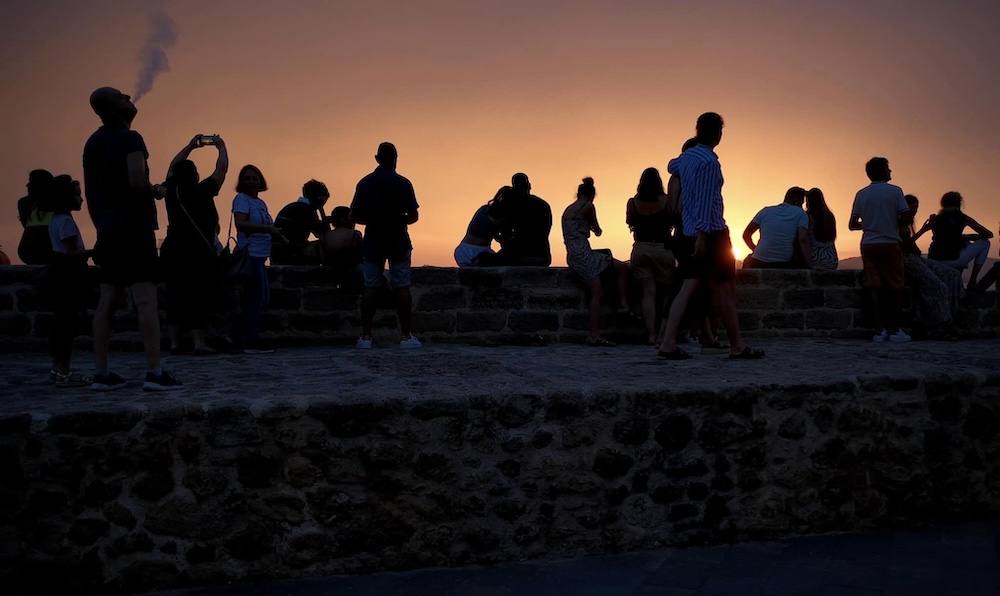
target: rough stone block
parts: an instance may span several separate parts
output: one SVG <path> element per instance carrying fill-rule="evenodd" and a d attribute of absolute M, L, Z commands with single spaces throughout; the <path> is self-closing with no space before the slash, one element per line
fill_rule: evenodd
<path fill-rule="evenodd" d="M 302 304 L 302 291 L 298 289 L 278 288 L 272 288 L 270 291 L 270 300 L 267 308 L 278 310 L 289 310 L 294 311 L 299 310 Z"/>
<path fill-rule="evenodd" d="M 852 320 L 852 313 L 848 310 L 819 309 L 805 312 L 805 325 L 807 329 L 818 329 L 822 330 L 831 329 L 846 329 L 850 328 Z"/>
<path fill-rule="evenodd" d="M 736 292 L 737 298 L 737 308 L 742 309 L 765 310 L 776 310 L 780 308 L 780 293 L 778 289 L 772 288 L 760 288 L 752 287 L 750 288 L 741 288 Z"/>
<path fill-rule="evenodd" d="M 455 331 L 456 325 L 456 317 L 455 313 L 449 312 L 436 312 L 430 313 L 417 311 L 412 314 L 412 326 L 414 331 L 418 333 L 435 332 L 442 332 L 451 333 Z"/>
<path fill-rule="evenodd" d="M 441 267 L 423 266 L 411 268 L 411 281 L 414 286 L 427 286 L 450 285 L 458 283 L 458 269 L 453 267 Z"/>
<path fill-rule="evenodd" d="M 512 330 L 518 332 L 531 332 L 543 330 L 555 331 L 559 329 L 559 315 L 556 313 L 513 312 L 508 316 L 507 326 Z"/>
<path fill-rule="evenodd" d="M 800 330 L 805 328 L 805 317 L 803 312 L 774 312 L 762 316 L 762 322 L 763 328 L 770 329 L 796 329 Z"/>
<path fill-rule="evenodd" d="M 469 301 L 466 288 L 459 286 L 447 286 L 443 287 L 436 287 L 429 289 L 424 293 L 420 295 L 416 302 L 416 311 L 432 311 L 462 309 L 466 308 Z"/>
<path fill-rule="evenodd" d="M 331 312 L 308 313 L 294 312 L 287 315 L 287 322 L 288 328 L 300 333 L 326 335 L 331 335 L 341 329 L 345 320 L 341 313 Z"/>
<path fill-rule="evenodd" d="M 809 274 L 809 270 L 792 270 L 770 269 L 760 269 L 762 282 L 765 285 L 786 289 L 806 288 L 810 286 Z"/>
<path fill-rule="evenodd" d="M 269 279 L 276 287 L 293 288 L 303 288 L 332 287 L 337 284 L 337 270 L 331 267 L 311 266 L 273 266 L 268 268 Z"/>
<path fill-rule="evenodd" d="M 485 288 L 474 291 L 471 299 L 470 306 L 472 310 L 519 310 L 524 307 L 525 299 L 524 293 L 520 290 L 505 288 Z"/>
<path fill-rule="evenodd" d="M 501 312 L 492 312 L 472 313 L 458 312 L 456 315 L 456 330 L 461 333 L 487 331 L 499 332 L 506 326 L 507 318 L 507 313 Z"/>
<path fill-rule="evenodd" d="M 979 292 L 969 291 L 961 302 L 961 306 L 973 309 L 978 309 L 983 310 L 996 308 L 997 304 L 997 292 Z"/>
<path fill-rule="evenodd" d="M 835 271 L 811 271 L 810 275 L 813 286 L 838 286 L 846 288 L 860 288 L 860 272 L 852 270 L 839 270 Z"/>
<path fill-rule="evenodd" d="M 48 431 L 52 433 L 86 436 L 101 436 L 117 432 L 127 431 L 134 427 L 142 417 L 141 413 L 135 410 L 125 409 L 116 410 L 92 411 L 53 415 L 48 422 Z"/>
<path fill-rule="evenodd" d="M 584 293 L 575 290 L 567 289 L 558 289 L 556 290 L 531 290 L 527 295 L 527 308 L 534 310 L 555 310 L 580 309 L 584 307 Z"/>
<path fill-rule="evenodd" d="M 788 289 L 783 292 L 782 301 L 782 308 L 785 310 L 791 310 L 820 308 L 824 306 L 824 292 L 820 289 Z"/>
<path fill-rule="evenodd" d="M 505 272 L 504 285 L 507 287 L 519 287 L 524 286 L 534 288 L 541 288 L 558 287 L 559 283 L 559 275 L 558 270 L 546 267 L 507 267 Z"/>
<path fill-rule="evenodd" d="M 16 296 L 17 310 L 22 313 L 43 311 L 47 312 L 51 311 L 52 306 L 50 301 L 46 295 L 38 288 L 23 288 L 16 291 Z"/>
<path fill-rule="evenodd" d="M 738 269 L 736 272 L 736 286 L 747 286 L 758 285 L 762 282 L 761 270 L 755 269 Z"/>
<path fill-rule="evenodd" d="M 14 296 L 9 293 L 2 293 L 0 296 L 0 312 L 12 312 L 14 309 Z"/>
<path fill-rule="evenodd" d="M 567 312 L 562 314 L 562 326 L 564 329 L 586 331 L 589 329 L 589 317 L 585 310 L 578 312 Z"/>
<path fill-rule="evenodd" d="M 751 311 L 740 310 L 738 313 L 739 328 L 743 331 L 755 331 L 761 329 L 761 317 L 760 313 Z"/>
<path fill-rule="evenodd" d="M 324 312 L 348 310 L 352 311 L 358 308 L 359 302 L 359 296 L 355 294 L 351 294 L 343 293 L 334 288 L 320 288 L 312 287 L 302 290 L 302 308 L 307 311 L 320 312 Z"/>
<path fill-rule="evenodd" d="M 21 337 L 27 336 L 31 328 L 31 322 L 28 316 L 24 314 L 0 314 L 0 336 Z"/>
<path fill-rule="evenodd" d="M 0 265 L 0 286 L 11 286 L 17 284 L 39 285 L 43 279 L 45 272 L 45 266 L 11 265 Z"/>
<path fill-rule="evenodd" d="M 457 274 L 458 283 L 464 286 L 477 290 L 489 288 L 501 288 L 504 284 L 505 269 L 501 268 L 459 268 Z"/>
<path fill-rule="evenodd" d="M 827 308 L 838 309 L 843 309 L 864 308 L 865 304 L 864 293 L 862 289 L 856 289 L 826 288 L 824 301 Z"/>

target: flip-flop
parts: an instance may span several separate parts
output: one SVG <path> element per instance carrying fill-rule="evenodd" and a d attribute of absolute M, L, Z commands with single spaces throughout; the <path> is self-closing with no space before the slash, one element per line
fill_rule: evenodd
<path fill-rule="evenodd" d="M 730 354 L 729 359 L 742 359 L 755 360 L 763 358 L 766 353 L 762 350 L 757 350 L 750 347 L 751 346 L 746 346 L 743 351 L 738 354 Z"/>
<path fill-rule="evenodd" d="M 659 351 L 657 353 L 659 359 L 664 360 L 675 361 L 691 359 L 692 355 L 678 347 L 673 351 L 669 352 Z"/>

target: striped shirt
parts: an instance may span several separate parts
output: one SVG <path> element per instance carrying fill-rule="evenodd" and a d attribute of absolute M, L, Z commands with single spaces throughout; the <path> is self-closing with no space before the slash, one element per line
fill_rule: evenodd
<path fill-rule="evenodd" d="M 727 229 L 723 214 L 722 188 L 724 181 L 719 160 L 713 150 L 703 144 L 699 144 L 669 162 L 668 172 L 679 176 L 681 183 L 682 217 L 685 235 L 694 237 L 699 232 L 709 232 Z"/>

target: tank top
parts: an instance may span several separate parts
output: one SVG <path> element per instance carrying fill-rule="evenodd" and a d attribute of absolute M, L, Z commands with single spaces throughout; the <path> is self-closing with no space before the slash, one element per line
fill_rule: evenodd
<path fill-rule="evenodd" d="M 467 229 L 467 234 L 483 239 L 492 239 L 496 233 L 496 228 L 489 216 L 489 205 L 482 205 L 475 213 Z"/>
<path fill-rule="evenodd" d="M 630 217 L 635 241 L 642 242 L 665 243 L 669 237 L 668 233 L 670 225 L 669 216 L 666 207 L 650 214 L 642 215 L 636 207 Z M 633 208 L 636 204 L 636 200 L 633 197 Z"/>
<path fill-rule="evenodd" d="M 928 257 L 933 260 L 944 261 L 950 261 L 958 258 L 965 243 L 962 237 L 962 232 L 965 227 L 965 216 L 960 210 L 948 209 L 939 213 L 932 225 L 932 242 L 929 248 Z"/>

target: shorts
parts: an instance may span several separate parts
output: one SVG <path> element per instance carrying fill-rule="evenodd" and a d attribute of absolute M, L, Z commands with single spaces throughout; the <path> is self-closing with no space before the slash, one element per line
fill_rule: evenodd
<path fill-rule="evenodd" d="M 693 279 L 706 280 L 713 283 L 723 283 L 735 280 L 736 272 L 735 261 L 728 228 L 723 230 L 709 232 L 706 236 L 705 254 L 700 257 L 693 257 L 696 238 L 682 235 L 675 239 L 675 255 L 680 263 L 678 268 L 682 279 Z"/>
<path fill-rule="evenodd" d="M 863 266 L 863 286 L 869 288 L 878 288 L 882 287 L 894 290 L 901 290 L 904 285 L 904 269 L 902 249 L 898 243 L 883 243 L 879 244 L 861 244 L 861 251 Z"/>
<path fill-rule="evenodd" d="M 478 258 L 484 253 L 492 255 L 496 253 L 488 246 L 475 245 L 463 242 L 458 245 L 454 252 L 454 257 L 458 266 L 463 267 L 475 266 Z"/>
<path fill-rule="evenodd" d="M 94 261 L 98 268 L 98 278 L 100 283 L 122 287 L 142 282 L 155 282 L 159 280 L 160 275 L 156 241 L 154 231 L 146 229 L 128 229 L 99 232 L 94 249 Z"/>
<path fill-rule="evenodd" d="M 382 258 L 371 259 L 367 257 L 363 257 L 363 274 L 365 287 L 381 287 L 387 282 L 384 274 L 386 259 L 389 261 L 389 283 L 392 288 L 403 288 L 411 286 L 411 267 L 410 252 L 407 252 L 404 259 Z"/>
<path fill-rule="evenodd" d="M 675 264 L 674 257 L 671 251 L 667 250 L 662 243 L 646 242 L 636 242 L 633 246 L 631 257 L 631 267 L 633 275 L 637 280 L 652 279 L 658 282 L 665 283 L 672 281 Z"/>

